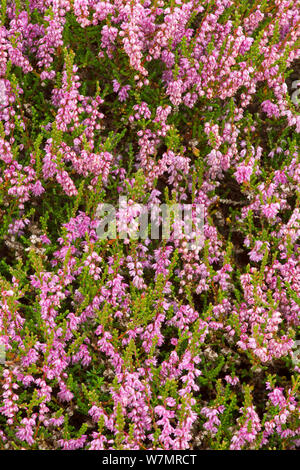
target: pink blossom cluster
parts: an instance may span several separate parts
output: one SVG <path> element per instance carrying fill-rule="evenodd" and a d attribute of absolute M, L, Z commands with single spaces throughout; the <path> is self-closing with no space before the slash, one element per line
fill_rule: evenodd
<path fill-rule="evenodd" d="M 299 147 L 300 111 L 291 98 L 291 76 L 299 70 L 299 1 L 293 0 L 250 2 L 183 0 L 30 0 L 23 2 L 7 1 L 1 13 L 0 40 L 0 249 L 0 345 L 6 352 L 0 363 L 0 448 L 113 450 L 252 449 L 294 449 L 299 445 L 298 364 L 295 358 L 299 323 L 300 273 Z M 203 226 L 186 233 L 183 220 L 172 220 L 168 237 L 136 237 L 140 216 L 156 207 L 155 220 L 161 222 L 160 204 L 202 206 Z M 116 230 L 111 238 L 99 237 L 97 213 L 107 202 L 115 207 Z M 201 234 L 204 244 L 195 248 L 190 240 Z"/>

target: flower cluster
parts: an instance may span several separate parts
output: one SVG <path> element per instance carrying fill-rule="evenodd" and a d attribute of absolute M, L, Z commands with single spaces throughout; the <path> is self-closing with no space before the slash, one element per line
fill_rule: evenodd
<path fill-rule="evenodd" d="M 25 2 L 5 0 L 0 11 L 0 348 L 6 352 L 0 363 L 0 449 L 123 449 L 127 450 L 226 449 L 295 449 L 299 444 L 299 363 L 296 359 L 300 308 L 299 107 L 292 94 L 300 77 L 299 0 L 275 0 L 255 2 L 224 0 L 29 0 Z M 159 207 L 180 204 L 201 208 L 204 223 L 188 234 L 182 221 L 170 216 L 170 232 L 138 237 L 140 218 L 149 208 L 156 222 L 163 220 Z M 110 237 L 99 237 L 99 210 L 109 204 L 116 208 L 121 197 L 121 203 L 115 213 L 116 231 L 108 222 Z M 190 242 L 201 235 L 201 247 Z"/>

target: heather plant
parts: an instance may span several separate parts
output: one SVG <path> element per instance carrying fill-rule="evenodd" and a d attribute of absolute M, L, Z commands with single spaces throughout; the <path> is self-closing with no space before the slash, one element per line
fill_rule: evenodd
<path fill-rule="evenodd" d="M 0 252 L 0 449 L 171 450 L 182 449 L 289 450 L 299 447 L 299 359 L 297 355 L 300 305 L 299 207 L 300 167 L 299 155 L 300 5 L 299 0 L 2 0 L 0 18 Z M 187 204 L 202 207 L 201 246 L 194 248 L 173 213 L 169 237 L 133 236 L 140 207 L 149 210 L 162 205 Z M 99 210 L 107 204 L 115 207 L 116 228 L 105 238 L 99 236 Z M 120 196 L 126 198 L 128 211 L 118 205 Z M 119 236 L 130 223 L 131 237 Z"/>

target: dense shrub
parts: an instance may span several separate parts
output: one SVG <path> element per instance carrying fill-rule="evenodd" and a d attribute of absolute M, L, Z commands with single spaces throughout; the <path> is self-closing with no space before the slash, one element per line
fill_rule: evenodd
<path fill-rule="evenodd" d="M 299 0 L 6 0 L 2 0 L 0 36 L 0 219 L 0 286 L 0 343 L 2 350 L 0 389 L 0 448 L 16 449 L 294 449 L 299 443 L 299 410 L 296 400 L 299 381 L 296 352 L 300 297 L 299 235 L 300 231 L 298 134 L 300 130 L 298 91 L 300 18 Z M 128 198 L 127 223 L 137 218 L 137 203 L 149 209 L 155 205 L 182 203 L 204 207 L 203 247 L 189 250 L 187 232 L 176 238 L 172 229 L 169 238 L 101 239 L 98 232 L 100 203 L 116 205 L 118 228 L 125 220 L 118 205 L 119 195 Z"/>

